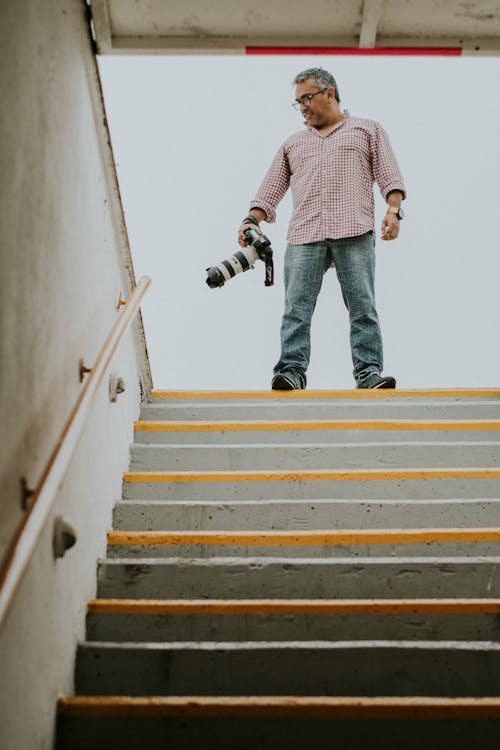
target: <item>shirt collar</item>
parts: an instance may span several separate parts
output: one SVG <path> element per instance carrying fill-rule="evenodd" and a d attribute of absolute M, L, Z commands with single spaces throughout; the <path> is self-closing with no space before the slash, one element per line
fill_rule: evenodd
<path fill-rule="evenodd" d="M 342 113 L 345 117 L 337 123 L 332 129 L 328 135 L 327 137 L 338 129 L 343 126 L 350 117 L 350 113 L 347 109 L 343 109 Z M 317 133 L 317 129 L 311 126 L 312 125 L 306 125 L 309 130 Z M 319 136 L 322 137 L 324 136 Z"/>

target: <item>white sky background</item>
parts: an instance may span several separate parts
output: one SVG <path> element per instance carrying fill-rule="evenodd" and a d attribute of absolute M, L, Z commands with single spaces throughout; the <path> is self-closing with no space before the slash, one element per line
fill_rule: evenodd
<path fill-rule="evenodd" d="M 237 251 L 236 231 L 279 145 L 289 134 L 303 127 L 301 116 L 291 108 L 294 75 L 307 67 L 322 66 L 333 73 L 339 86 L 342 107 L 354 115 L 376 119 L 387 129 L 409 191 L 399 239 L 390 243 L 377 240 L 377 299 L 385 350 L 385 373 L 395 375 L 399 387 L 500 386 L 500 99 L 498 95 L 500 60 L 496 58 L 432 58 L 321 56 L 246 57 L 110 57 L 100 58 L 105 97 L 136 275 L 149 274 L 154 279 L 142 307 L 155 388 L 269 388 L 273 365 L 279 357 L 279 332 L 283 304 L 282 265 L 292 201 L 289 193 L 280 205 L 276 223 L 260 225 L 273 243 L 276 286 L 264 288 L 264 264 L 258 261 L 254 270 L 238 275 L 221 289 L 209 290 L 204 269 Z M 347 319 L 334 269 L 326 274 L 313 321 L 311 364 L 308 373 L 309 388 L 353 388 Z M 376 187 L 377 235 L 385 206 Z"/>

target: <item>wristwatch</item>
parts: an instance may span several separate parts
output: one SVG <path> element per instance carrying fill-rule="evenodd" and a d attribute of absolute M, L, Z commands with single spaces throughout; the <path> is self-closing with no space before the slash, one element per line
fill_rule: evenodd
<path fill-rule="evenodd" d="M 387 211 L 387 213 L 394 213 L 400 221 L 404 218 L 404 212 L 402 208 L 394 206 L 390 206 Z"/>

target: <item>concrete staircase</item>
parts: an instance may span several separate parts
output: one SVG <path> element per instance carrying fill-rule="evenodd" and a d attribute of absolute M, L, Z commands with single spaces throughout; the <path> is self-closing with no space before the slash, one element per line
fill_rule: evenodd
<path fill-rule="evenodd" d="M 156 748 L 252 749 L 329 747 L 356 748 L 496 748 L 500 744 L 500 391 L 442 391 L 390 391 L 178 393 L 155 392 L 136 425 L 130 465 L 108 540 L 108 556 L 98 567 L 98 598 L 88 605 L 87 640 L 79 646 L 76 662 L 76 696 L 60 699 L 57 750 Z"/>

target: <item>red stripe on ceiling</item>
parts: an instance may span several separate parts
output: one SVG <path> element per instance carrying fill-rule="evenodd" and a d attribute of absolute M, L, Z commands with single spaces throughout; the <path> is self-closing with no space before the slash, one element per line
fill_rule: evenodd
<path fill-rule="evenodd" d="M 462 48 L 414 47 L 364 48 L 351 47 L 246 47 L 246 55 L 309 55 L 313 54 L 332 55 L 362 55 L 369 56 L 378 55 L 401 56 L 461 56 L 462 52 Z"/>

